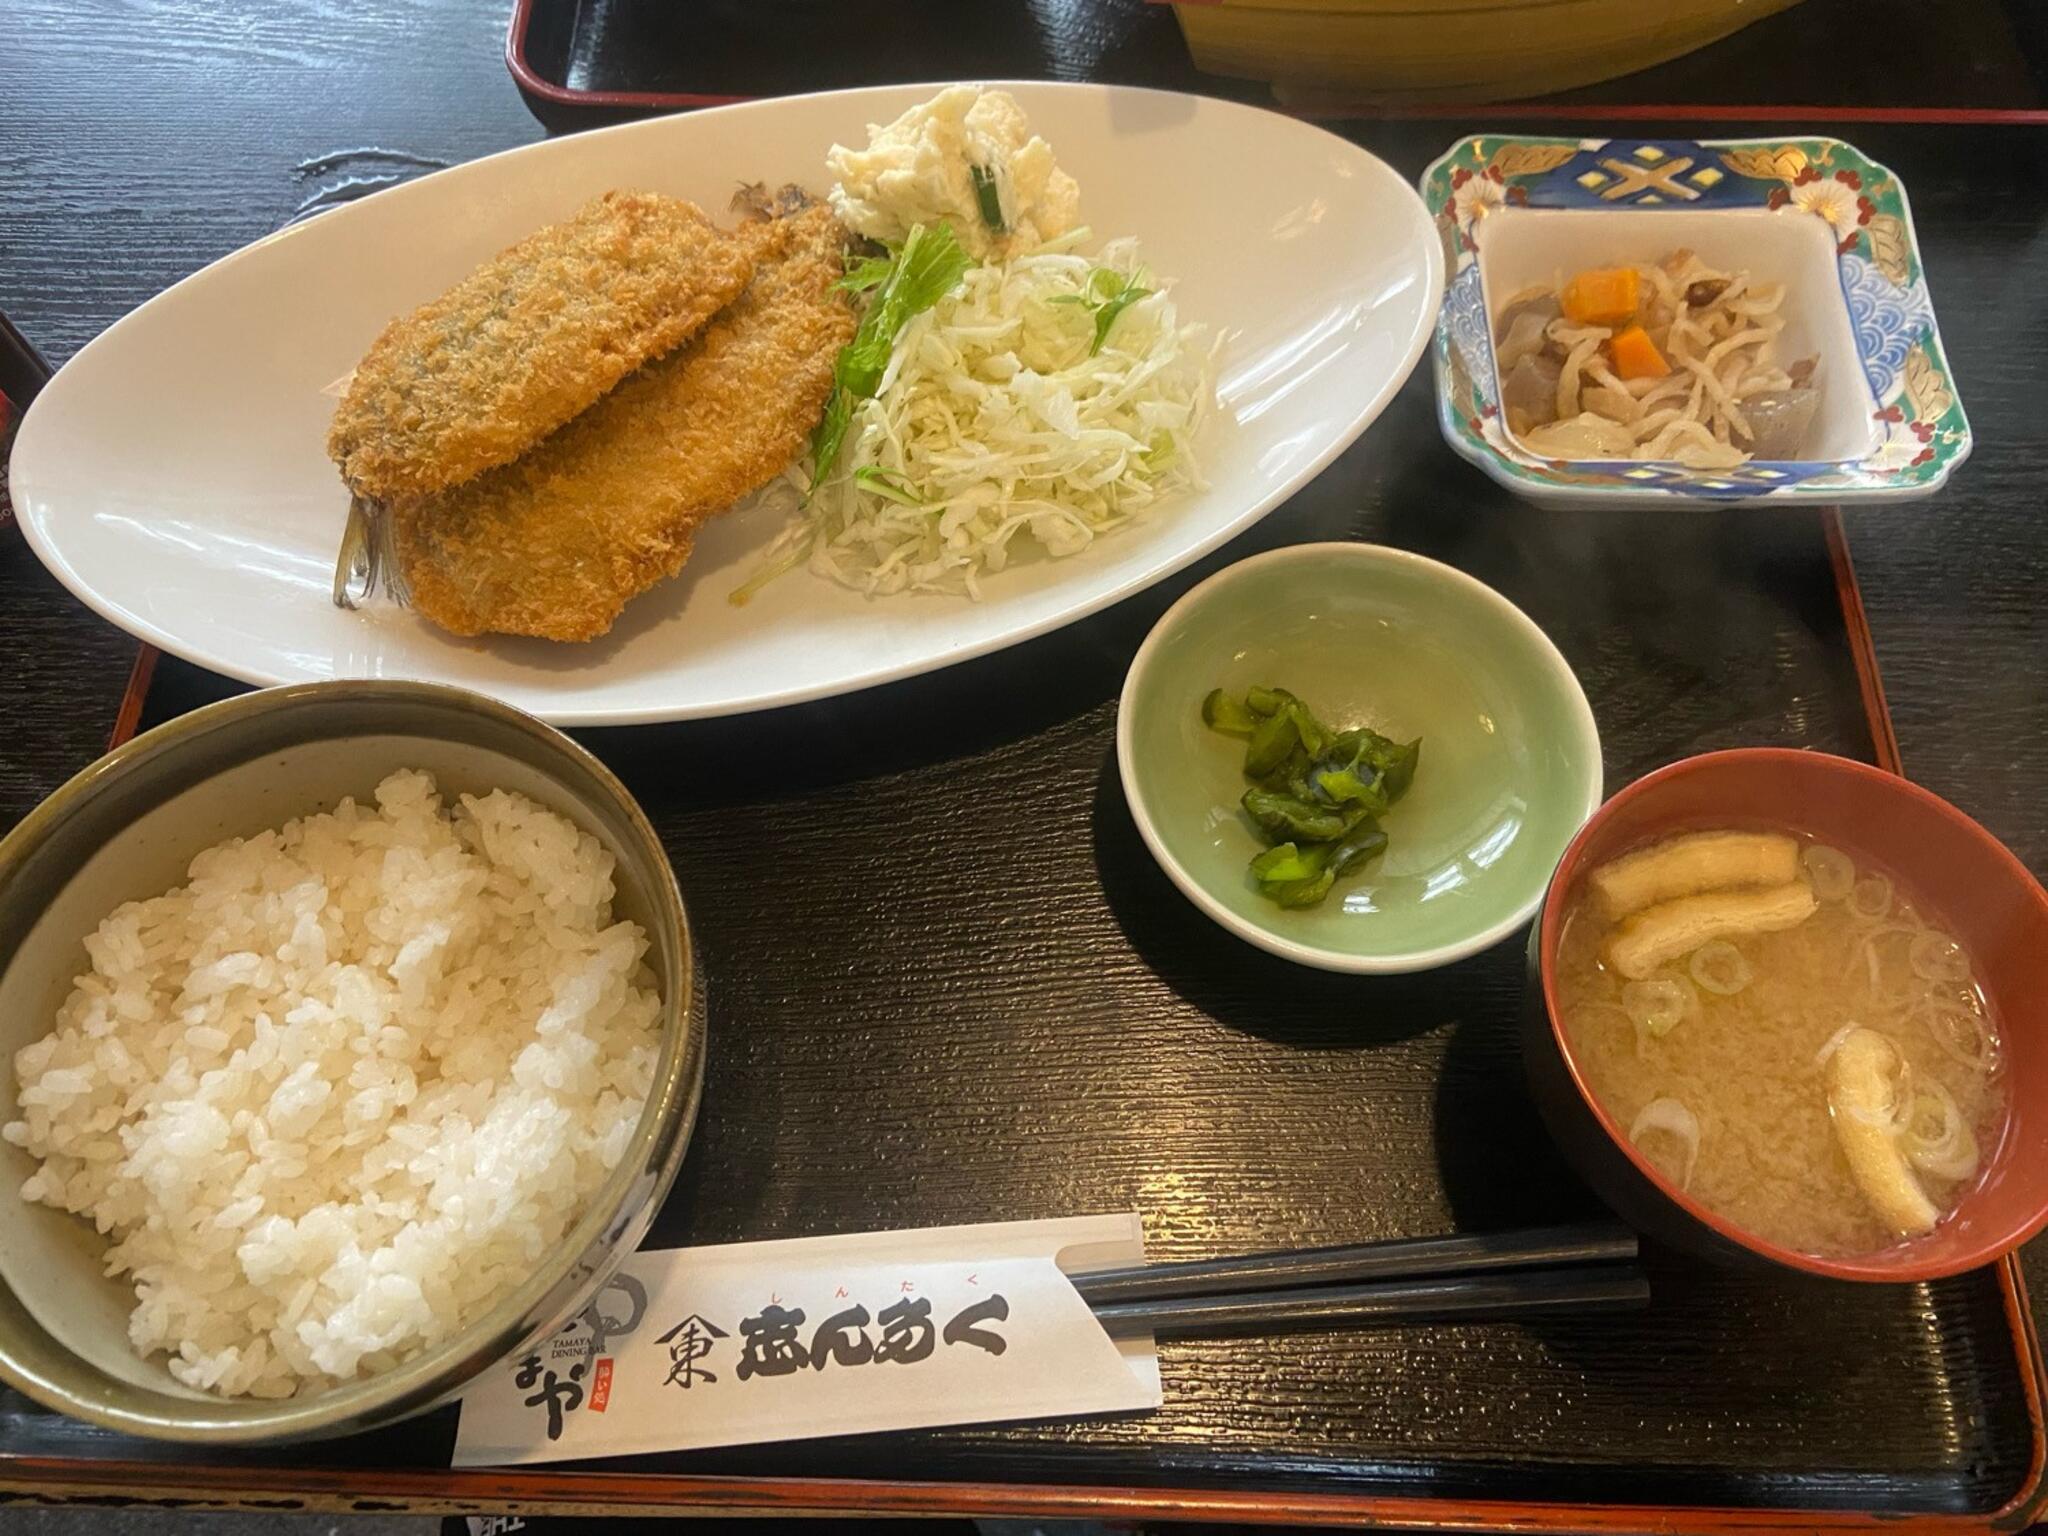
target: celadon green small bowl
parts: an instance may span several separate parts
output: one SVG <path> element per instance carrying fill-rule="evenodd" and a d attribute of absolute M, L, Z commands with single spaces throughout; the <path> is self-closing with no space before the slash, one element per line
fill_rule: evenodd
<path fill-rule="evenodd" d="M 1535 623 L 1491 588 L 1454 568 L 1406 551 L 1355 543 L 1322 543 L 1275 550 L 1229 567 L 1190 591 L 1161 618 L 1133 659 L 1121 697 L 1116 746 L 1123 788 L 1140 833 L 1169 878 L 1205 913 L 1249 943 L 1304 965 L 1351 973 L 1401 973 L 1438 967 L 1497 943 L 1531 919 L 1564 848 L 1602 800 L 1601 753 L 1592 711 L 1568 664 Z M 1368 726 L 1398 740 L 1423 739 L 1414 787 L 1384 817 L 1388 850 L 1313 909 L 1285 910 L 1260 894 L 1246 866 L 1267 845 L 1242 810 L 1244 741 L 1211 730 L 1200 717 L 1203 698 L 1217 686 L 1239 696 L 1254 683 L 1291 689 L 1333 730 Z"/>

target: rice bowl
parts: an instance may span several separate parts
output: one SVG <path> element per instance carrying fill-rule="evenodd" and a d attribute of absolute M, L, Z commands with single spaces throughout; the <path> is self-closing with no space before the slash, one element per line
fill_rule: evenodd
<path fill-rule="evenodd" d="M 645 1049 L 579 1046 L 567 1027 L 558 1042 L 604 1080 L 594 1088 L 548 1048 L 530 1054 L 541 1018 L 529 1013 L 521 1040 L 448 1018 L 446 1044 L 482 1051 L 460 1068 L 473 1135 L 439 1136 L 393 1160 L 406 1170 L 376 1186 L 402 1210 L 348 1211 L 352 1153 L 344 1146 L 326 1167 L 283 1153 L 261 1189 L 287 1223 L 225 1249 L 254 1308 L 278 1304 L 278 1317 L 243 1322 L 266 1336 L 304 1289 L 313 1243 L 360 1223 L 322 1271 L 334 1293 L 290 1322 L 320 1322 L 283 1374 L 251 1362 L 237 1337 L 199 1331 L 173 1373 L 162 1356 L 143 1359 L 136 1345 L 185 1325 L 177 1306 L 145 1321 L 133 1283 L 106 1273 L 118 1242 L 162 1279 L 199 1251 L 117 1230 L 104 1237 L 74 1214 L 0 1197 L 0 1378 L 49 1406 L 121 1431 L 187 1441 L 245 1442 L 357 1430 L 427 1408 L 576 1313 L 640 1237 L 681 1161 L 702 1083 L 702 1002 L 679 896 L 658 839 L 617 781 L 577 746 L 512 709 L 450 689 L 411 683 L 350 683 L 272 690 L 203 709 L 129 743 L 61 789 L 0 844 L 0 1050 L 10 1057 L 47 1032 L 81 973 L 112 962 L 83 943 L 112 910 L 178 885 L 198 852 L 370 794 L 398 768 L 431 773 L 451 802 L 509 792 L 463 839 L 452 814 L 442 823 L 446 855 L 476 852 L 492 820 L 498 866 L 536 852 L 553 868 L 562 849 L 528 837 L 544 825 L 513 797 L 530 800 L 604 854 L 548 888 L 569 904 L 549 914 L 547 932 L 586 962 L 585 1036 L 612 999 L 615 1023 Z M 493 1163 L 476 1081 L 504 1066 L 518 1134 L 496 1152 L 555 1140 L 560 1157 Z M 57 1048 L 28 1074 L 43 1087 L 77 1091 L 79 1065 Z M 222 1215 L 232 1203 L 210 1162 L 197 1185 L 212 1204 L 159 1207 Z M 202 1017 L 188 1051 L 254 1042 Z M 27 1151 L 0 1145 L 0 1172 L 20 1186 L 37 1173 Z M 11 1072 L 0 1092 L 0 1118 L 34 1121 L 36 1093 L 18 1102 Z M 614 861 L 614 922 L 591 918 L 605 858 Z M 439 1245 L 461 1218 L 486 1236 L 457 1259 Z M 566 1027 L 580 1005 L 550 981 L 543 1015 Z M 174 1136 L 145 1175 L 177 1187 L 181 1168 Z M 400 818 L 430 818 L 420 784 L 399 780 Z M 367 1082 L 329 1093 L 340 1104 L 390 1098 L 389 1083 Z M 179 1097 L 169 1073 L 136 1089 L 160 1110 Z M 359 810 L 358 834 L 394 841 L 383 809 Z M 535 884 L 523 898 L 500 867 L 494 900 L 547 902 Z M 432 1073 L 420 1069 L 413 1103 L 391 1117 L 418 1123 Z M 572 970 L 534 953 L 529 980 Z M 175 1273 L 174 1284 L 227 1272 L 214 1263 Z M 223 1397 L 214 1389 L 278 1391 L 289 1384 L 296 1395 Z M 646 1076 L 645 1108 L 625 1111 L 638 1073 Z M 604 1100 L 610 1111 L 588 1118 L 562 1105 Z M 506 1208 L 477 1214 L 491 1179 Z M 307 1224 L 315 1193 L 332 1209 Z M 443 892 L 436 915 L 462 920 Z"/>
<path fill-rule="evenodd" d="M 497 791 L 444 809 L 431 776 L 400 769 L 378 784 L 374 806 L 341 805 L 198 853 L 185 886 L 117 909 L 84 942 L 92 961 L 58 1014 L 57 1028 L 15 1055 L 19 1118 L 0 1132 L 40 1160 L 21 1196 L 82 1215 L 115 1239 L 106 1263 L 138 1286 L 129 1335 L 141 1353 L 169 1352 L 169 1371 L 187 1386 L 272 1398 L 380 1372 L 457 1329 L 537 1263 L 623 1154 L 651 1083 L 660 997 L 636 981 L 647 938 L 634 923 L 609 923 L 612 859 L 591 836 L 522 796 Z"/>

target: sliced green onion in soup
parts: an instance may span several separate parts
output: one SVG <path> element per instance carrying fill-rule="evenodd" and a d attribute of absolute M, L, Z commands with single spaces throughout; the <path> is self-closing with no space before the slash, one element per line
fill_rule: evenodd
<path fill-rule="evenodd" d="M 1973 1071 L 1988 1074 L 1997 1068 L 2000 1056 L 1999 1047 L 1988 1020 L 1977 1010 L 1941 999 L 1930 999 L 1915 1010 L 1913 1020 L 1923 1026 L 1935 1043 L 1945 1054 Z"/>
<path fill-rule="evenodd" d="M 1971 969 L 1968 957 L 1959 942 L 1949 935 L 1935 930 L 1926 930 L 1916 936 L 1909 947 L 1908 960 L 1913 972 L 1923 980 L 1939 983 L 1960 983 L 1969 981 Z"/>
<path fill-rule="evenodd" d="M 1802 853 L 1802 863 L 1816 899 L 1823 902 L 1841 901 L 1849 896 L 1856 882 L 1855 866 L 1850 858 L 1839 850 L 1823 845 L 1811 845 Z"/>
<path fill-rule="evenodd" d="M 1689 1188 L 1700 1150 L 1701 1130 L 1698 1120 L 1686 1106 L 1675 1098 L 1660 1097 L 1647 1104 L 1630 1126 L 1629 1141 L 1662 1169 L 1662 1160 L 1653 1157 L 1644 1140 L 1656 1132 L 1676 1140 L 1683 1149 L 1683 1165 L 1677 1181 L 1681 1189 Z"/>
<path fill-rule="evenodd" d="M 1639 1047 L 1644 1038 L 1662 1038 L 1697 1011 L 1697 998 L 1690 985 L 1676 978 L 1654 978 L 1628 983 L 1621 989 L 1621 1006 L 1637 1030 Z"/>
<path fill-rule="evenodd" d="M 1856 881 L 1848 894 L 1848 907 L 1858 917 L 1873 921 L 1880 920 L 1890 913 L 1894 889 L 1889 879 L 1880 875 L 1870 875 Z"/>
<path fill-rule="evenodd" d="M 1732 944 L 1717 940 L 1703 945 L 1692 953 L 1687 968 L 1700 989 L 1716 995 L 1732 996 L 1746 988 L 1753 979 L 1754 972 L 1747 958 Z"/>
<path fill-rule="evenodd" d="M 1949 1091 L 1937 1082 L 1920 1086 L 1912 1102 L 1902 1140 L 1902 1149 L 1913 1168 L 1946 1180 L 1963 1180 L 1976 1172 L 1980 1160 L 1976 1139 Z"/>

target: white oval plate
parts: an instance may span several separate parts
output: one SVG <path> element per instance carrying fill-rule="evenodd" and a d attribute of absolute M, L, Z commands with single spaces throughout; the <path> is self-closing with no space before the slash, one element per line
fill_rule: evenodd
<path fill-rule="evenodd" d="M 1007 84 L 1081 186 L 1083 214 L 1098 238 L 1134 234 L 1151 270 L 1174 278 L 1182 315 L 1228 333 L 1217 376 L 1221 408 L 1198 444 L 1209 485 L 1071 559 L 1025 561 L 986 583 L 983 601 L 920 595 L 871 600 L 798 570 L 738 608 L 726 600 L 781 522 L 770 510 L 709 524 L 681 576 L 634 601 L 611 635 L 591 645 L 456 640 L 388 603 L 357 614 L 330 605 L 331 572 L 348 500 L 323 447 L 334 400 L 328 393 L 391 317 L 434 296 L 492 253 L 610 187 L 669 191 L 720 213 L 742 180 L 826 187 L 823 153 L 934 93 L 928 84 L 779 99 L 641 122 L 526 146 L 402 185 L 256 242 L 183 281 L 111 327 L 60 370 L 24 419 L 10 478 L 18 518 L 38 556 L 86 604 L 133 634 L 204 667 L 256 684 L 345 677 L 410 677 L 471 686 L 561 724 L 621 724 L 730 714 L 846 692 L 950 664 L 1038 635 L 1139 591 L 1240 532 L 1314 476 L 1369 425 L 1413 369 L 1432 331 L 1444 284 L 1441 244 L 1417 194 L 1387 165 L 1348 142 L 1289 117 L 1211 99 L 1113 86 Z"/>

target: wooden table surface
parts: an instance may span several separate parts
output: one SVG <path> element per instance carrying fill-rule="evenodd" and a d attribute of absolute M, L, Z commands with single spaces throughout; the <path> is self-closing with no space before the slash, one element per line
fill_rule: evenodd
<path fill-rule="evenodd" d="M 250 0 L 241 4 L 156 0 L 83 7 L 51 0 L 11 0 L 0 26 L 0 303 L 55 363 L 125 312 L 203 264 L 279 226 L 310 204 L 416 171 L 418 159 L 451 163 L 537 139 L 546 133 L 503 68 L 505 6 L 492 0 Z M 1924 504 L 1850 512 L 1845 520 L 1907 772 L 1989 825 L 2037 874 L 2048 870 L 2048 797 L 2040 792 L 2048 732 L 2048 627 L 2038 615 L 2048 555 L 2041 486 L 2048 449 L 2048 219 L 2048 138 L 2040 127 L 1919 126 L 1857 129 L 1845 134 L 1899 172 L 1914 196 L 1925 263 L 1962 397 L 1978 434 L 1974 456 L 1947 490 Z M 86 612 L 12 536 L 0 551 L 0 826 L 9 825 L 102 750 L 136 654 L 135 643 Z M 1394 520 L 1337 524 L 1382 535 L 1497 498 L 1439 443 L 1401 485 L 1374 484 Z M 1357 135 L 1409 174 L 1466 124 L 1389 124 Z M 1432 435 L 1425 369 L 1366 443 L 1392 433 Z M 157 709 L 175 708 L 216 688 L 189 668 L 169 664 Z M 1751 740 L 1739 718 L 1708 728 L 1695 717 L 1668 732 L 1673 756 L 1721 730 Z M 2048 1297 L 2048 1241 L 2025 1255 L 2036 1298 Z M 1143 613 L 1106 620 L 1115 645 L 1142 634 Z M 1634 763 L 1652 752 L 1657 722 L 1637 721 Z M 1803 702 L 1797 692 L 1783 706 L 1796 740 Z M 1626 650 L 1631 637 L 1618 631 L 1602 642 Z M 1033 722 L 1057 737 L 1059 716 Z M 992 728 L 985 747 L 1013 739 Z"/>

